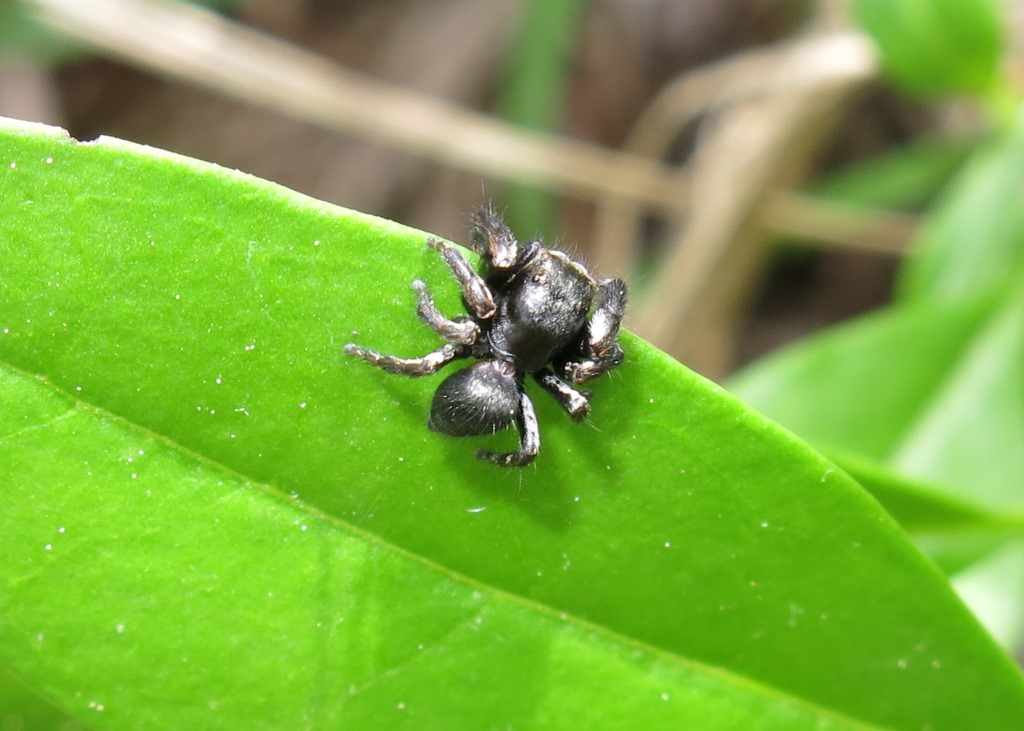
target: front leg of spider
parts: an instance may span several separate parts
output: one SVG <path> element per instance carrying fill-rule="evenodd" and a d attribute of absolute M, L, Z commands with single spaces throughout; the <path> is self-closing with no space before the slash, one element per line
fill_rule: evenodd
<path fill-rule="evenodd" d="M 621 279 L 609 278 L 598 281 L 598 305 L 588 325 L 585 340 L 583 344 L 583 361 L 565 363 L 561 370 L 567 380 L 575 384 L 586 383 L 605 374 L 623 363 L 624 354 L 616 339 L 625 313 L 627 301 L 627 286 Z"/>
<path fill-rule="evenodd" d="M 483 278 L 472 267 L 462 254 L 445 242 L 429 236 L 427 242 L 428 246 L 439 252 L 462 288 L 464 301 L 471 311 L 471 315 L 478 320 L 486 320 L 492 318 L 496 311 L 494 295 Z"/>

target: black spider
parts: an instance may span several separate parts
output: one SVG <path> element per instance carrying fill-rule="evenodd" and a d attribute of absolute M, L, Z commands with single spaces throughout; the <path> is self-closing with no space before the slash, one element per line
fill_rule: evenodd
<path fill-rule="evenodd" d="M 588 414 L 590 392 L 575 390 L 570 384 L 583 384 L 622 364 L 624 354 L 616 339 L 627 302 L 627 285 L 616 277 L 595 281 L 584 267 L 561 252 L 545 248 L 539 240 L 520 245 L 498 214 L 488 206 L 473 216 L 472 246 L 483 258 L 483 272 L 479 275 L 459 252 L 443 241 L 429 237 L 426 244 L 439 252 L 462 288 L 462 297 L 469 314 L 447 319 L 437 308 L 423 281 L 415 280 L 412 285 L 419 295 L 417 315 L 448 343 L 420 358 L 404 359 L 349 344 L 344 351 L 387 371 L 414 377 L 433 374 L 454 359 L 473 357 L 480 361 L 449 376 L 436 391 L 428 420 L 428 428 L 448 435 L 469 436 L 496 432 L 516 423 L 519 433 L 519 449 L 513 453 L 477 452 L 477 457 L 505 466 L 523 466 L 535 460 L 540 448 L 539 428 L 532 403 L 524 390 L 524 376 L 529 373 L 543 389 L 555 397 L 575 422 Z"/>

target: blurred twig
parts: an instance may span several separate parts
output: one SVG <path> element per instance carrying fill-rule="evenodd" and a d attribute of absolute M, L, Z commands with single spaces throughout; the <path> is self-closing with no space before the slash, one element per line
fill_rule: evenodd
<path fill-rule="evenodd" d="M 676 170 L 649 160 L 661 154 L 638 142 L 635 154 L 620 153 L 570 139 L 530 133 L 428 96 L 374 81 L 315 55 L 248 29 L 215 14 L 178 2 L 144 2 L 140 0 L 22 0 L 41 20 L 100 49 L 166 74 L 333 129 L 392 144 L 454 166 L 570 194 L 628 202 L 642 210 L 674 214 L 687 210 L 689 186 Z M 773 80 L 756 71 L 758 66 L 779 55 L 776 50 L 742 57 L 739 67 L 726 62 L 679 83 L 682 91 L 665 91 L 662 99 L 684 98 L 682 110 L 663 112 L 660 101 L 651 109 L 646 135 L 664 140 L 656 125 L 666 122 L 677 131 L 681 118 L 707 106 L 721 106 L 749 96 L 771 94 Z M 820 220 L 815 200 L 792 196 L 769 217 L 776 230 L 806 232 L 808 220 Z M 861 57 L 840 54 L 826 68 L 872 64 L 869 55 Z M 859 226 L 847 243 L 857 246 L 870 239 Z M 774 83 L 799 84 L 807 75 L 799 73 L 792 79 L 776 74 Z M 748 83 L 723 85 L 725 78 L 743 81 L 743 70 L 750 71 Z"/>
<path fill-rule="evenodd" d="M 863 207 L 811 197 L 789 190 L 781 190 L 774 193 L 759 214 L 759 222 L 774 233 L 833 247 L 895 255 L 904 253 L 920 222 L 919 215 L 887 211 L 868 210 Z"/>
<path fill-rule="evenodd" d="M 626 152 L 652 159 L 659 159 L 666 155 L 687 125 L 702 117 L 742 102 L 839 85 L 859 84 L 873 77 L 875 69 L 874 55 L 867 41 L 853 34 L 833 34 L 737 55 L 687 74 L 665 87 L 639 118 L 623 147 Z M 603 270 L 624 274 L 636 259 L 641 210 L 629 203 L 606 199 L 600 211 L 595 248 L 595 258 Z M 823 218 L 822 204 L 816 199 L 789 191 L 776 207 L 774 200 L 764 201 L 765 216 L 778 231 L 803 234 Z M 840 239 L 834 233 L 825 240 L 860 247 L 867 242 L 868 248 L 891 250 L 891 238 L 880 244 L 870 239 L 876 225 L 864 214 L 859 221 L 869 225 L 843 228 L 840 232 L 852 234 L 852 239 Z M 680 182 L 680 195 L 686 199 L 675 210 L 685 213 L 690 207 L 689 177 Z"/>
<path fill-rule="evenodd" d="M 789 215 L 805 222 L 810 219 L 800 197 L 790 193 L 780 200 L 779 193 L 802 177 L 812 156 L 850 97 L 874 75 L 873 56 L 859 37 L 832 36 L 741 56 L 667 88 L 638 125 L 629 145 L 662 155 L 683 126 L 699 112 L 719 109 L 722 100 L 744 99 L 707 118 L 691 167 L 690 215 L 674 222 L 671 243 L 648 296 L 633 323 L 636 330 L 703 372 L 712 375 L 720 373 L 730 364 L 731 337 L 736 313 L 750 294 L 752 277 L 765 253 L 762 217 L 788 213 L 776 201 L 790 207 Z M 619 205 L 615 217 L 638 216 Z"/>
<path fill-rule="evenodd" d="M 792 119 L 793 129 L 778 129 L 780 136 L 800 130 L 800 120 L 810 118 L 816 106 L 824 106 L 824 94 L 838 91 L 840 98 L 875 77 L 876 63 L 871 45 L 858 34 L 831 33 L 737 55 L 687 74 L 664 88 L 639 118 L 623 147 L 624 151 L 652 159 L 664 158 L 687 125 L 737 105 L 802 95 L 804 104 L 812 105 Z M 787 189 L 768 190 L 759 204 L 758 222 L 775 233 L 830 246 L 892 254 L 902 254 L 917 225 L 917 217 L 837 203 Z M 628 201 L 606 198 L 598 210 L 594 256 L 601 270 L 627 275 L 638 259 L 642 210 Z M 679 192 L 683 198 L 675 212 L 703 217 L 704 211 L 694 211 L 695 186 L 704 183 L 692 180 L 692 170 L 680 169 Z M 675 280 L 664 288 L 681 301 L 689 299 Z M 735 197 L 728 187 L 721 192 L 726 198 Z M 665 308 L 654 302 L 651 311 Z M 742 178 L 738 187 L 746 188 Z M 727 149 L 721 158 L 730 157 Z"/>
<path fill-rule="evenodd" d="M 406 3 L 399 14 L 376 9 L 389 17 L 386 27 L 378 30 L 378 49 L 367 63 L 366 73 L 385 82 L 398 82 L 423 94 L 462 104 L 485 95 L 501 65 L 501 50 L 510 44 L 518 12 L 517 3 L 482 4 L 475 0 L 435 0 L 429 3 Z M 366 144 L 364 139 L 335 135 L 336 141 L 329 152 L 311 153 L 327 156 L 317 182 L 322 190 L 329 191 L 331 199 L 364 211 L 387 211 L 389 202 L 403 198 L 430 199 L 431 215 L 416 220 L 444 221 L 446 206 L 438 202 L 436 189 L 429 195 L 421 187 L 427 174 L 438 174 L 428 158 L 404 154 L 399 146 Z M 465 201 L 452 201 L 452 217 L 462 221 Z M 264 3 L 257 7 L 288 7 L 285 3 Z M 308 6 L 295 4 L 292 12 L 308 12 Z M 412 188 L 420 192 L 415 196 L 408 195 Z M 352 36 L 342 36 L 342 44 Z M 444 53 L 436 53 L 443 44 Z M 294 137 L 291 152 L 295 155 Z"/>
<path fill-rule="evenodd" d="M 143 2 L 136 0 L 23 0 L 43 21 L 69 35 L 148 68 L 333 129 L 370 138 L 456 166 L 507 179 L 532 184 L 575 195 L 608 195 L 637 202 L 647 209 L 666 210 L 679 204 L 672 171 L 660 163 L 564 138 L 525 132 L 493 119 L 400 87 L 376 82 L 313 54 L 249 29 L 213 13 L 178 2 Z"/>

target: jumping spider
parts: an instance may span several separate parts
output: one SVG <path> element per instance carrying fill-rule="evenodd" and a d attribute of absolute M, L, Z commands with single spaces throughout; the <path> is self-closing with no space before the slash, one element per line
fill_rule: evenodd
<path fill-rule="evenodd" d="M 511 454 L 478 449 L 477 457 L 504 466 L 523 466 L 535 460 L 540 448 L 539 427 L 532 402 L 523 390 L 526 373 L 561 404 L 575 422 L 588 415 L 590 391 L 578 391 L 569 384 L 583 384 L 604 374 L 621 364 L 624 354 L 616 339 L 626 306 L 627 286 L 617 277 L 595 281 L 583 266 L 536 240 L 521 245 L 497 213 L 489 206 L 473 215 L 471 244 L 484 261 L 479 275 L 459 252 L 443 241 L 428 237 L 427 245 L 440 253 L 461 287 L 463 302 L 469 314 L 448 319 L 439 311 L 422 280 L 411 283 L 418 295 L 417 316 L 448 343 L 423 357 L 406 359 L 384 354 L 349 343 L 344 350 L 386 371 L 413 377 L 431 375 L 453 360 L 472 357 L 479 361 L 443 380 L 434 396 L 427 425 L 432 430 L 454 436 L 473 436 L 496 432 L 515 423 L 519 433 L 519 449 Z"/>

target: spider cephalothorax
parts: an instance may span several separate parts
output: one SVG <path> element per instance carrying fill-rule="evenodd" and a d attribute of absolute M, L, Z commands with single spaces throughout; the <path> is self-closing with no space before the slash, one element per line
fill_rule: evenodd
<path fill-rule="evenodd" d="M 487 206 L 473 216 L 472 245 L 484 261 L 479 274 L 458 251 L 443 241 L 429 237 L 426 244 L 440 253 L 462 289 L 463 301 L 469 314 L 447 319 L 437 308 L 423 281 L 412 282 L 418 296 L 417 315 L 446 341 L 446 345 L 420 358 L 403 359 L 350 344 L 344 350 L 389 372 L 412 376 L 431 375 L 453 360 L 474 357 L 477 362 L 449 376 L 436 391 L 427 424 L 432 430 L 455 436 L 483 435 L 516 424 L 520 441 L 518 451 L 504 454 L 479 449 L 477 457 L 505 466 L 521 466 L 532 462 L 540 450 L 539 430 L 534 408 L 523 387 L 527 373 L 562 405 L 573 420 L 580 421 L 589 413 L 589 393 L 571 387 L 599 377 L 622 363 L 623 353 L 616 339 L 627 302 L 627 287 L 621 279 L 609 278 L 595 281 L 583 266 L 561 252 L 544 247 L 539 240 L 520 244 L 493 209 Z"/>

